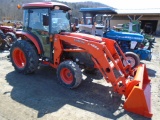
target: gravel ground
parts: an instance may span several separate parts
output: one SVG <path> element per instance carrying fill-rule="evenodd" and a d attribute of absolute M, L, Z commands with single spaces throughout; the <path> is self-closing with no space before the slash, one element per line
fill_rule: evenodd
<path fill-rule="evenodd" d="M 139 120 L 149 120 L 142 116 L 128 112 L 123 109 L 123 105 L 124 101 L 122 96 L 112 93 L 112 86 L 107 84 L 106 82 L 98 72 L 96 75 L 83 74 L 83 81 L 81 86 L 76 89 L 72 90 L 67 89 L 63 87 L 57 83 L 56 70 L 49 67 L 44 66 L 37 70 L 35 74 L 27 75 L 23 75 L 16 72 L 14 70 L 9 59 L 5 56 L 10 53 L 8 51 L 4 51 L 0 53 L 0 120 L 37 120 L 35 119 L 44 120 L 101 120 L 116 119 L 123 120 L 125 119 L 130 120 L 134 119 Z M 160 120 L 160 38 L 156 38 L 156 42 L 153 49 L 153 58 L 151 62 L 142 61 L 147 67 L 149 76 L 151 80 L 151 84 L 152 104 L 153 120 Z"/>

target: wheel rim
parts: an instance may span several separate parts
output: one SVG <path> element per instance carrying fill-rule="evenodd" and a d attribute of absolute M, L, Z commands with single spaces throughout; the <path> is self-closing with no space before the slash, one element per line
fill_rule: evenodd
<path fill-rule="evenodd" d="M 130 63 L 131 67 L 134 67 L 136 63 L 135 59 L 133 57 L 126 56 L 126 61 L 125 60 L 123 60 L 123 64 L 124 64 L 124 66 L 127 66 L 128 65 L 127 62 Z M 126 62 L 126 61 L 128 61 Z"/>
<path fill-rule="evenodd" d="M 17 48 L 15 48 L 13 52 L 13 60 L 17 67 L 22 68 L 24 68 L 26 64 L 26 58 L 24 53 L 21 49 Z"/>
<path fill-rule="evenodd" d="M 10 46 L 12 45 L 13 41 L 13 39 L 9 36 L 7 36 L 6 39 L 7 44 Z"/>
<path fill-rule="evenodd" d="M 62 68 L 62 71 L 61 69 L 60 75 L 64 83 L 69 84 L 71 84 L 73 81 L 73 75 L 71 71 L 67 68 Z"/>

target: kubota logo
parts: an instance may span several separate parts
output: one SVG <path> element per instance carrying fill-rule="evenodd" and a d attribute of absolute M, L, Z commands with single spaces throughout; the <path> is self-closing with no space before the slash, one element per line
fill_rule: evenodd
<path fill-rule="evenodd" d="M 81 40 L 75 39 L 74 40 L 75 42 L 79 42 L 80 43 L 85 44 L 85 42 Z"/>
<path fill-rule="evenodd" d="M 88 43 L 88 45 L 89 45 L 98 50 L 99 50 L 99 46 L 98 48 L 96 45 Z"/>

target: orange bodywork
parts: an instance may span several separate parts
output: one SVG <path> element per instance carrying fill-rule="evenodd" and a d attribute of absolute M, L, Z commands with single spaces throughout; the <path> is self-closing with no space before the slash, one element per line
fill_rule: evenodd
<path fill-rule="evenodd" d="M 143 64 L 142 64 L 138 67 L 137 72 L 136 76 L 135 74 L 134 80 L 138 81 L 139 83 L 138 85 L 133 87 L 131 91 L 129 90 L 127 94 L 127 98 L 125 103 L 124 104 L 124 108 L 129 111 L 132 112 L 142 115 L 146 117 L 150 118 L 152 117 L 151 108 L 151 92 L 150 94 L 151 89 L 150 84 L 149 85 L 150 81 L 150 79 L 149 81 L 147 70 L 145 65 Z M 127 88 L 129 88 L 128 85 Z"/>
<path fill-rule="evenodd" d="M 76 61 L 73 57 L 77 57 L 77 52 L 83 54 L 82 57 L 87 57 L 86 59 L 82 58 L 80 62 L 84 60 L 89 59 L 86 63 L 82 64 L 82 66 L 82 67 L 87 68 L 88 66 L 91 68 L 97 68 L 102 74 L 106 81 L 112 84 L 114 91 L 120 94 L 125 96 L 126 99 L 124 104 L 124 108 L 129 111 L 135 113 L 142 115 L 146 117 L 151 118 L 152 117 L 151 108 L 151 91 L 150 80 L 148 77 L 146 66 L 143 64 L 139 65 L 137 68 L 131 69 L 131 65 L 127 61 L 124 62 L 128 63 L 126 66 L 123 65 L 122 60 L 127 60 L 124 54 L 118 45 L 115 41 L 110 39 L 98 37 L 91 35 L 80 33 L 74 33 L 60 32 L 60 34 L 55 34 L 54 36 L 50 33 L 49 40 L 51 43 L 51 46 L 53 41 L 53 51 L 48 59 L 43 55 L 46 51 L 43 50 L 42 44 L 38 38 L 34 37 L 30 32 L 18 31 L 16 33 L 17 38 L 21 37 L 24 40 L 29 40 L 35 47 L 41 59 L 41 63 L 49 65 L 55 68 L 58 68 L 60 64 L 66 60 L 70 59 L 77 62 L 77 64 L 81 64 Z M 30 3 L 24 4 L 22 8 L 25 9 L 43 8 L 47 8 L 51 10 L 55 9 L 60 6 L 60 10 L 68 11 L 72 9 L 67 6 L 61 3 L 51 2 L 37 2 L 35 3 Z M 27 59 L 24 54 L 22 50 L 16 48 L 13 52 L 14 59 L 13 60 L 19 68 L 23 68 L 27 63 Z M 74 74 L 70 74 L 70 69 L 64 67 L 61 70 L 60 75 L 63 79 L 66 84 L 71 84 L 74 80 Z M 91 61 L 91 67 L 86 65 Z M 17 8 L 19 9 L 22 7 L 18 4 Z M 48 32 L 43 32 L 43 34 L 48 34 Z M 45 19 L 51 21 L 51 16 L 49 20 Z M 85 56 L 84 54 L 88 54 Z M 48 27 L 51 28 L 53 27 Z"/>
<path fill-rule="evenodd" d="M 126 101 L 124 105 L 124 108 L 129 111 L 132 112 L 142 115 L 146 117 L 152 117 L 151 109 L 151 105 L 150 84 L 150 80 L 149 80 L 147 71 L 145 65 L 140 65 L 135 69 L 132 70 L 129 63 L 126 67 L 123 65 L 119 53 L 123 57 L 124 61 L 126 59 L 125 56 L 115 41 L 105 38 L 98 37 L 90 35 L 79 33 L 61 33 L 63 34 L 58 34 L 54 36 L 54 47 L 54 57 L 53 64 L 51 64 L 52 67 L 57 68 L 61 62 L 61 55 L 65 52 L 86 52 L 90 54 L 94 63 L 95 68 L 98 68 L 104 77 L 106 81 L 111 83 L 115 92 L 125 95 L 126 99 Z M 62 43 L 63 41 L 77 47 L 78 48 L 67 48 L 67 49 L 63 47 Z M 115 75 L 115 70 L 118 75 L 119 76 Z"/>

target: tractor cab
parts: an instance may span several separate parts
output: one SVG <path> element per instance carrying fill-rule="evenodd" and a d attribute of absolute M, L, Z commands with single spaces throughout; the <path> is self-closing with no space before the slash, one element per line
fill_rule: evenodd
<path fill-rule="evenodd" d="M 47 58 L 51 58 L 52 59 L 53 44 L 52 39 L 55 33 L 56 34 L 57 34 L 63 31 L 64 32 L 70 32 L 71 28 L 70 27 L 70 12 L 69 14 L 70 9 L 69 7 L 63 4 L 54 2 L 39 2 L 35 3 L 31 3 L 25 4 L 22 6 L 24 14 L 23 15 L 23 24 L 24 22 L 23 31 L 21 32 L 17 32 L 17 36 L 19 34 L 27 34 L 27 37 L 30 36 L 34 37 L 37 41 L 38 40 L 41 47 L 40 49 L 43 51 L 43 56 Z"/>

